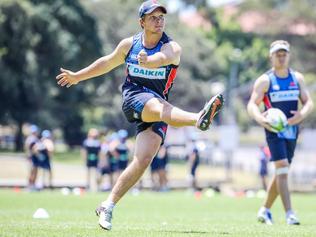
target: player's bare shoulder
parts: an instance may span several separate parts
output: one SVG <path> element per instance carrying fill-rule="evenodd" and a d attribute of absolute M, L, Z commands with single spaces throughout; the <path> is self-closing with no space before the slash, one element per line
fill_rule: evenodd
<path fill-rule="evenodd" d="M 121 40 L 117 47 L 117 50 L 125 55 L 127 55 L 132 46 L 133 42 L 133 37 L 127 37 L 129 38 L 125 38 Z"/>
<path fill-rule="evenodd" d="M 299 83 L 305 82 L 304 81 L 304 76 L 301 72 L 295 71 L 294 72 L 295 76 Z"/>
<path fill-rule="evenodd" d="M 168 49 L 172 50 L 172 52 L 181 54 L 182 49 L 180 45 L 175 41 L 171 41 L 167 43 L 166 43 L 162 46 L 162 50 Z"/>
<path fill-rule="evenodd" d="M 263 92 L 267 92 L 269 88 L 270 84 L 270 80 L 268 75 L 266 74 L 262 74 L 261 76 L 257 78 L 255 82 L 254 89 L 259 90 Z"/>
<path fill-rule="evenodd" d="M 180 63 L 180 59 L 182 50 L 181 46 L 175 41 L 171 41 L 167 43 L 166 43 L 162 46 L 161 51 L 167 53 L 167 54 L 172 56 L 174 65 L 178 65 Z"/>
<path fill-rule="evenodd" d="M 176 52 L 177 52 L 181 53 L 182 49 L 180 45 L 175 41 L 170 41 L 169 44 L 172 49 Z"/>

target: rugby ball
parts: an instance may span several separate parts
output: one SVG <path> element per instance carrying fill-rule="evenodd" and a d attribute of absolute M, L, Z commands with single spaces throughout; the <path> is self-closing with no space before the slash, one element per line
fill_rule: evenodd
<path fill-rule="evenodd" d="M 271 108 L 267 110 L 267 112 L 266 117 L 268 122 L 275 132 L 281 132 L 285 129 L 288 124 L 286 115 L 279 109 L 275 108 Z"/>

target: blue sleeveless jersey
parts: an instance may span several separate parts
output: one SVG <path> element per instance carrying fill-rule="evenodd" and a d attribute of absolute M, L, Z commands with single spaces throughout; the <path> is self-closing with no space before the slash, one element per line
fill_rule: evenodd
<path fill-rule="evenodd" d="M 158 44 L 153 48 L 149 49 L 143 46 L 142 41 L 143 31 L 133 36 L 133 43 L 131 48 L 125 59 L 125 62 L 127 66 L 126 71 L 127 75 L 126 77 L 126 81 L 145 87 L 151 90 L 156 93 L 162 98 L 166 100 L 168 99 L 168 94 L 172 86 L 174 80 L 176 76 L 178 65 L 171 65 L 163 66 L 159 68 L 146 68 L 139 66 L 137 56 L 141 50 L 145 50 L 148 56 L 155 54 L 156 52 L 160 52 L 162 46 L 172 40 L 164 32 Z"/>
<path fill-rule="evenodd" d="M 277 108 L 281 110 L 285 114 L 288 119 L 294 115 L 289 111 L 297 111 L 298 107 L 298 103 L 300 94 L 299 84 L 296 78 L 294 71 L 290 69 L 288 75 L 288 77 L 284 78 L 280 78 L 276 76 L 273 70 L 271 70 L 266 73 L 268 76 L 270 81 L 270 85 L 267 93 L 265 94 L 264 99 L 265 109 L 273 108 Z M 296 139 L 298 134 L 298 125 L 289 126 L 282 132 L 277 133 L 277 137 L 288 139 Z M 266 130 L 267 136 L 275 136 L 275 133 L 270 132 Z"/>
<path fill-rule="evenodd" d="M 128 159 L 128 154 L 129 150 L 125 142 L 120 142 L 117 146 L 115 150 L 116 150 L 119 155 L 119 160 L 122 161 L 127 161 Z"/>

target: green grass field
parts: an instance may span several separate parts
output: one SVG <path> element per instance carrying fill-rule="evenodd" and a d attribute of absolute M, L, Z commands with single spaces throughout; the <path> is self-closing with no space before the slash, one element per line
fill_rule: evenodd
<path fill-rule="evenodd" d="M 256 212 L 263 199 L 242 197 L 235 198 L 218 195 L 211 197 L 203 195 L 198 199 L 192 193 L 184 192 L 157 193 L 147 192 L 142 192 L 137 196 L 128 194 L 115 209 L 113 223 L 113 230 L 109 232 L 102 231 L 97 224 L 97 218 L 94 213 L 95 206 L 107 195 L 102 193 L 96 194 L 86 193 L 81 196 L 64 196 L 58 191 L 48 191 L 36 193 L 18 192 L 11 190 L 0 190 L 0 237 L 22 236 L 33 237 L 37 236 L 41 237 L 84 236 L 147 236 L 258 236 L 316 236 L 316 214 L 315 195 L 301 195 L 297 194 L 293 196 L 293 202 L 302 223 L 302 226 L 286 226 L 284 216 L 279 200 L 273 210 L 275 226 L 266 226 L 256 222 Z M 43 220 L 33 219 L 32 216 L 36 209 L 41 207 L 46 209 L 50 215 L 49 219 Z"/>

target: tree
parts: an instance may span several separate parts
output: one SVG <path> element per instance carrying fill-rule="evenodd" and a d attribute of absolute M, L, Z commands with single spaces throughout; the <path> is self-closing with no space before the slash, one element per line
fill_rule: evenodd
<path fill-rule="evenodd" d="M 85 105 L 94 93 L 81 86 L 69 90 L 59 89 L 56 84 L 55 77 L 60 66 L 76 68 L 82 67 L 92 60 L 101 55 L 101 44 L 95 29 L 95 20 L 87 14 L 78 1 L 59 0 L 55 1 L 36 1 L 17 0 L 9 1 L 1 1 L 0 8 L 0 68 L 1 72 L 0 79 L 0 98 L 1 112 L 0 118 L 2 122 L 14 123 L 18 126 L 16 149 L 22 149 L 22 138 L 21 127 L 24 122 L 33 122 L 45 127 L 59 126 L 64 128 L 65 138 L 71 143 L 78 143 L 82 133 L 81 129 L 82 123 L 81 107 Z"/>

